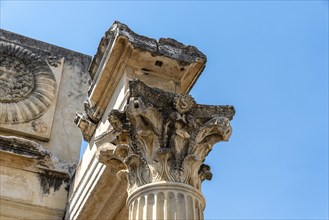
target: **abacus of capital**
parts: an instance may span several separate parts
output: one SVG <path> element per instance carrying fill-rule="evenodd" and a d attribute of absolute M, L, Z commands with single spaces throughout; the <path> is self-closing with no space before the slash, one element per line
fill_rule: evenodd
<path fill-rule="evenodd" d="M 188 94 L 205 67 L 207 57 L 195 47 L 183 44 L 171 38 L 161 38 L 157 40 L 136 34 L 125 25 L 116 21 L 104 35 L 93 58 L 85 55 L 6 31 L 0 29 L 0 185 L 0 219 L 46 219 L 71 220 L 168 219 L 203 219 L 206 201 L 201 192 L 202 181 L 212 179 L 210 167 L 203 163 L 206 157 L 216 143 L 229 140 L 232 130 L 230 123 L 235 113 L 233 106 L 214 106 L 199 104 Z M 89 144 L 79 160 L 79 149 L 82 137 Z"/>

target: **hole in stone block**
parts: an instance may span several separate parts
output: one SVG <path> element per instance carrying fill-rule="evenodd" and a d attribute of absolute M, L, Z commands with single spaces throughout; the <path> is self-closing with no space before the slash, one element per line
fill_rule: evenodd
<path fill-rule="evenodd" d="M 139 108 L 139 104 L 138 100 L 135 100 L 134 102 L 134 106 L 135 108 Z"/>
<path fill-rule="evenodd" d="M 164 62 L 157 60 L 154 65 L 160 67 L 164 64 L 162 63 Z"/>

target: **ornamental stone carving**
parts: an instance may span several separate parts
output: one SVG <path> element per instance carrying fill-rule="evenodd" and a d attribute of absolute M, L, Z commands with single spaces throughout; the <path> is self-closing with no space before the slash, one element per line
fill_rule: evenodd
<path fill-rule="evenodd" d="M 193 98 L 189 95 L 185 95 L 165 92 L 156 88 L 151 88 L 147 86 L 139 80 L 129 81 L 129 90 L 130 94 L 124 111 L 112 110 L 108 118 L 117 139 L 110 144 L 108 143 L 100 147 L 98 151 L 98 157 L 100 161 L 105 164 L 117 163 L 124 164 L 125 169 L 120 173 L 126 173 L 128 180 L 128 193 L 132 192 L 138 188 L 151 183 L 172 182 L 187 184 L 197 189 L 201 189 L 201 182 L 212 177 L 209 166 L 202 163 L 211 150 L 214 144 L 220 141 L 228 141 L 232 131 L 230 121 L 233 117 L 235 113 L 233 106 L 212 106 L 196 104 Z"/>
<path fill-rule="evenodd" d="M 56 56 L 49 56 L 48 59 L 49 66 L 50 65 L 54 67 L 58 67 L 59 66 L 61 62 L 61 58 Z"/>
<path fill-rule="evenodd" d="M 91 121 L 87 114 L 83 114 L 79 112 L 77 112 L 74 120 L 75 124 L 81 129 L 83 136 L 84 140 L 89 142 L 96 128 L 96 124 Z"/>
<path fill-rule="evenodd" d="M 37 119 L 32 122 L 32 127 L 35 132 L 39 133 L 43 133 L 47 131 L 47 126 L 44 121 L 40 119 Z"/>
<path fill-rule="evenodd" d="M 15 124 L 28 122 L 43 115 L 48 108 L 54 101 L 57 87 L 54 75 L 45 60 L 40 57 L 29 50 L 13 43 L 0 42 L 0 124 Z"/>

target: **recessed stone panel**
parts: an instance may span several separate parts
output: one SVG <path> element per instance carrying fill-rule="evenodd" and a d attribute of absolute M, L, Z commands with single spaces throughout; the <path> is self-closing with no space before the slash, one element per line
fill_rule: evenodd
<path fill-rule="evenodd" d="M 0 130 L 9 133 L 14 133 L 35 138 L 42 140 L 49 140 L 51 132 L 56 103 L 63 67 L 64 60 L 52 57 L 46 59 L 22 46 L 2 41 L 0 43 Z"/>

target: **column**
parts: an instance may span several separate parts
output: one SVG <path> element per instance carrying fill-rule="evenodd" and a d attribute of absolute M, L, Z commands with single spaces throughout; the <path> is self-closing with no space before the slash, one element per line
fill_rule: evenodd
<path fill-rule="evenodd" d="M 119 173 L 125 175 L 128 181 L 128 196 L 127 203 L 129 207 L 129 220 L 146 219 L 203 219 L 203 211 L 205 207 L 205 200 L 200 190 L 202 181 L 206 179 L 211 179 L 210 167 L 202 163 L 216 142 L 223 141 L 228 141 L 232 131 L 230 124 L 235 112 L 233 106 L 210 106 L 196 104 L 193 98 L 189 95 L 176 94 L 149 87 L 139 80 L 129 82 L 129 100 L 124 111 L 112 110 L 109 115 L 108 119 L 112 126 L 112 131 L 116 138 L 113 142 L 114 148 L 108 149 L 106 144 L 98 149 L 100 163 L 110 164 L 109 161 L 121 162 L 125 168 Z"/>

